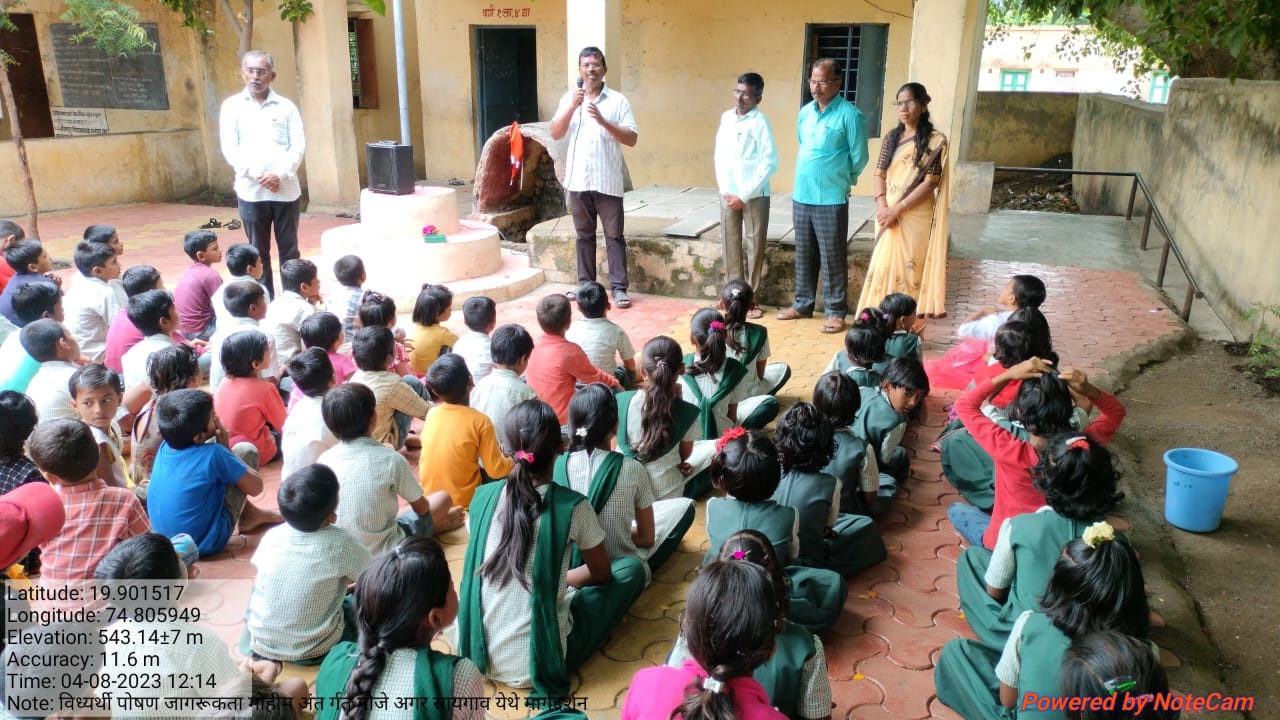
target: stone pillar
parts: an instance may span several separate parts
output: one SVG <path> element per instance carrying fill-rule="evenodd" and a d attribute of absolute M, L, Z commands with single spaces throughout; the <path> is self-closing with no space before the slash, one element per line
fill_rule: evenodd
<path fill-rule="evenodd" d="M 621 90 L 623 45 L 621 41 L 621 29 L 622 19 L 621 10 L 622 0 L 566 0 L 567 74 L 568 86 L 572 87 L 578 77 L 578 55 L 583 48 L 589 46 L 599 47 L 605 54 L 608 67 L 606 82 L 610 87 Z"/>
<path fill-rule="evenodd" d="M 303 120 L 307 144 L 305 162 L 310 212 L 356 212 L 360 193 L 358 167 L 361 154 L 357 153 L 352 107 L 346 4 L 338 0 L 319 0 L 311 17 L 304 22 L 295 24 L 300 96 L 298 104 Z"/>
<path fill-rule="evenodd" d="M 950 143 L 949 153 L 952 162 L 967 160 L 971 129 L 976 103 L 977 85 L 987 12 L 987 0 L 920 0 L 915 5 L 908 76 L 911 80 L 924 83 L 932 97 L 931 116 L 935 127 L 947 135 Z M 897 89 L 886 88 L 887 95 Z"/>

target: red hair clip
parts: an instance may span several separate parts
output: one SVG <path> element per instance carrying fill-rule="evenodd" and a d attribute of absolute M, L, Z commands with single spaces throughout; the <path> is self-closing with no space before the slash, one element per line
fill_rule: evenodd
<path fill-rule="evenodd" d="M 1089 450 L 1090 448 L 1087 438 L 1083 436 L 1078 436 L 1068 440 L 1067 449 L 1078 450 Z"/>
<path fill-rule="evenodd" d="M 727 429 L 716 442 L 715 448 L 717 452 L 722 452 L 729 442 L 744 436 L 748 430 L 740 426 Z"/>
<path fill-rule="evenodd" d="M 724 323 L 719 321 L 713 321 L 709 323 L 709 329 L 712 331 L 723 331 L 727 328 Z"/>

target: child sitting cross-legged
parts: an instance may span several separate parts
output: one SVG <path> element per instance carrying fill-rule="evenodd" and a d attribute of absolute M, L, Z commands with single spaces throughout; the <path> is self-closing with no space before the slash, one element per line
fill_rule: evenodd
<path fill-rule="evenodd" d="M 392 331 L 385 326 L 364 327 L 356 333 L 352 343 L 353 356 L 359 370 L 351 376 L 350 382 L 368 387 L 377 399 L 375 424 L 372 430 L 372 437 L 376 442 L 388 444 L 397 449 L 405 446 L 413 418 L 425 418 L 431 406 L 426 399 L 398 374 L 389 369 L 395 360 L 396 344 Z M 421 388 L 418 378 L 411 378 Z"/>
<path fill-rule="evenodd" d="M 875 451 L 868 442 L 854 433 L 851 427 L 860 408 L 860 390 L 851 377 L 841 372 L 828 372 L 819 378 L 813 392 L 813 404 L 815 411 L 832 425 L 835 444 L 834 454 L 823 470 L 841 482 L 839 506 L 841 512 L 863 515 L 878 514 L 888 509 L 896 492 L 896 481 L 890 476 L 879 472 Z"/>
<path fill-rule="evenodd" d="M 157 351 L 175 344 L 171 334 L 179 327 L 178 311 L 173 296 L 164 290 L 149 290 L 130 297 L 127 308 L 131 324 L 144 336 L 122 355 L 121 364 L 125 387 L 130 388 L 147 383 L 147 368 L 150 356 Z"/>
<path fill-rule="evenodd" d="M 346 591 L 372 559 L 371 554 L 349 531 L 335 525 L 339 503 L 339 482 L 331 468 L 313 463 L 283 478 L 276 498 L 286 524 L 267 530 L 250 560 L 257 571 L 241 641 L 241 651 L 253 659 L 255 671 L 272 679 L 278 672 L 281 661 L 313 666 L 323 661 L 327 652 L 339 642 L 354 640 L 357 635 L 353 599 Z"/>
<path fill-rule="evenodd" d="M 472 378 L 463 359 L 456 354 L 446 353 L 438 358 L 428 370 L 426 385 L 435 403 L 433 409 L 427 414 L 421 435 L 422 444 L 419 468 L 419 480 L 425 492 L 443 491 L 449 494 L 455 506 L 466 507 L 471 503 L 473 494 L 482 481 L 482 473 L 491 477 L 504 477 L 515 465 L 498 444 L 492 422 L 482 413 L 467 406 Z"/>
<path fill-rule="evenodd" d="M 526 369 L 534 347 L 533 338 L 521 325 L 509 324 L 495 329 L 491 336 L 490 349 L 494 367 L 489 374 L 477 382 L 470 395 L 470 406 L 486 415 L 493 423 L 499 444 L 504 448 L 510 447 L 505 434 L 505 418 L 510 409 L 521 402 L 537 398 L 536 394 L 520 377 Z"/>
<path fill-rule="evenodd" d="M 350 354 L 339 352 L 347 339 L 341 325 L 340 319 L 331 312 L 317 312 L 303 320 L 299 327 L 299 333 L 305 348 L 319 348 L 327 353 L 335 374 L 335 384 L 345 383 L 358 369 L 353 358 Z"/>
<path fill-rule="evenodd" d="M 921 361 L 910 358 L 893 358 L 887 365 L 879 390 L 862 394 L 862 405 L 853 424 L 854 433 L 869 444 L 875 450 L 879 471 L 891 476 L 899 483 L 905 481 L 910 471 L 909 458 L 901 445 L 909 415 L 929 393 L 928 379 Z"/>
<path fill-rule="evenodd" d="M 259 373 L 270 361 L 270 339 L 264 333 L 254 330 L 235 332 L 224 340 L 220 349 L 221 362 L 227 377 L 214 392 L 215 412 L 230 435 L 232 446 L 244 441 L 253 444 L 257 451 L 257 461 L 249 464 L 260 467 L 279 458 L 279 436 L 285 422 L 287 412 L 275 385 L 260 378 Z"/>
<path fill-rule="evenodd" d="M 336 644 L 325 659 L 316 681 L 316 697 L 342 697 L 351 700 L 350 710 L 328 705 L 319 712 L 318 720 L 389 720 L 401 715 L 387 706 L 402 698 L 481 698 L 485 696 L 484 678 L 469 659 L 434 651 L 430 644 L 459 614 L 459 601 L 443 550 L 436 540 L 411 537 L 376 558 L 362 572 L 355 586 L 355 606 L 359 632 L 359 641 Z M 484 720 L 485 713 L 478 703 L 451 708 L 447 705 L 430 716 L 443 720 Z"/>
<path fill-rule="evenodd" d="M 20 332 L 20 339 L 23 346 L 34 360 L 41 365 L 27 386 L 26 393 L 36 405 L 39 416 L 42 421 L 61 418 L 71 419 L 77 416 L 68 383 L 77 368 L 76 362 L 81 358 L 78 345 L 75 340 L 60 322 L 52 319 L 40 319 L 25 325 Z"/>
<path fill-rule="evenodd" d="M 261 331 L 261 322 L 265 318 L 268 307 L 265 288 L 256 282 L 247 280 L 240 280 L 229 283 L 224 296 L 225 303 L 232 318 L 225 326 L 218 327 L 208 342 L 206 353 L 212 355 L 213 361 L 210 366 L 208 378 L 211 391 L 215 392 L 226 376 L 226 370 L 222 360 L 222 344 L 234 333 L 246 331 Z M 274 340 L 268 335 L 268 361 L 258 371 L 258 376 L 274 385 L 278 384 L 278 371 Z"/>
<path fill-rule="evenodd" d="M 478 383 L 492 371 L 493 367 L 491 352 L 491 334 L 496 326 L 496 304 L 491 298 L 480 296 L 467 298 L 463 305 L 463 319 L 470 332 L 454 342 L 452 351 L 462 357 L 471 371 L 473 382 Z"/>
<path fill-rule="evenodd" d="M 333 368 L 326 353 L 321 348 L 311 347 L 295 355 L 288 365 L 289 375 L 293 380 L 295 389 L 301 393 L 300 399 L 289 411 L 283 425 L 280 444 L 283 461 L 281 475 L 286 477 L 316 461 L 322 453 L 337 444 L 337 439 L 323 421 L 322 402 L 325 395 L 335 385 Z"/>
<path fill-rule="evenodd" d="M 199 388 L 203 380 L 195 350 L 188 345 L 172 345 L 151 354 L 147 362 L 148 381 L 153 394 L 147 405 L 140 411 L 131 431 L 132 443 L 130 475 L 135 485 L 135 490 L 144 501 L 157 453 L 163 440 L 156 417 L 155 407 L 161 397 L 174 390 Z"/>
<path fill-rule="evenodd" d="M 249 443 L 240 443 L 230 448 L 228 431 L 217 420 L 212 396 L 199 389 L 179 389 L 160 396 L 154 411 L 163 441 L 154 461 L 147 500 L 156 531 L 170 537 L 184 532 L 196 540 L 201 557 L 217 554 L 225 547 L 234 527 L 244 534 L 266 525 L 281 523 L 282 518 L 277 512 L 260 509 L 246 498 L 262 492 L 262 481 L 256 468 L 246 464 L 246 460 L 257 461 L 258 449 Z"/>
<path fill-rule="evenodd" d="M 209 340 L 216 330 L 215 317 L 212 301 L 213 294 L 223 283 L 221 276 L 212 266 L 223 260 L 216 234 L 208 230 L 193 230 L 183 237 L 183 250 L 193 262 L 180 276 L 173 290 L 181 318 L 181 329 L 183 336 L 189 340 Z"/>
<path fill-rule="evenodd" d="M 333 469 L 340 483 L 343 501 L 340 506 L 336 525 L 349 531 L 374 555 L 393 547 L 408 535 L 428 537 L 455 529 L 462 524 L 462 508 L 451 510 L 452 502 L 448 493 L 440 491 L 425 496 L 407 460 L 399 453 L 370 437 L 376 423 L 376 398 L 367 386 L 352 382 L 334 388 L 325 395 L 322 404 L 323 421 L 340 442 L 319 456 L 317 462 Z M 410 505 L 408 509 L 398 515 L 398 502 L 402 498 Z"/>
<path fill-rule="evenodd" d="M 453 294 L 445 285 L 425 283 L 422 287 L 414 306 L 412 315 L 413 333 L 411 340 L 412 351 L 409 357 L 409 362 L 414 373 L 424 375 L 439 356 L 451 351 L 458 338 L 454 333 L 441 324 L 451 318 Z"/>
<path fill-rule="evenodd" d="M 328 304 L 340 318 L 343 331 L 349 338 L 353 338 L 358 328 L 358 310 L 367 291 L 362 288 L 367 278 L 362 258 L 355 255 L 346 255 L 335 261 L 333 268 L 334 275 L 341 288 L 332 294 Z"/>
<path fill-rule="evenodd" d="M 40 369 L 41 363 L 35 360 L 23 344 L 21 329 L 37 320 L 48 319 L 61 322 L 64 316 L 61 290 L 53 283 L 32 283 L 23 287 L 14 295 L 13 306 L 20 321 L 17 328 L 10 332 L 0 345 L 0 390 L 11 390 L 26 394 L 32 379 Z"/>
<path fill-rule="evenodd" d="M 925 326 L 924 320 L 916 317 L 917 303 L 915 299 L 904 293 L 892 293 L 882 299 L 879 309 L 886 328 L 885 347 L 886 361 L 898 357 L 911 358 L 922 361 L 922 350 L 921 335 Z"/>
<path fill-rule="evenodd" d="M 106 340 L 106 348 L 103 364 L 124 377 L 123 356 L 133 347 L 143 340 L 146 335 L 128 318 L 128 301 L 143 293 L 154 290 L 164 290 L 162 279 L 158 270 L 149 264 L 130 267 L 122 274 L 121 283 L 126 295 L 126 302 L 117 312 L 111 323 Z M 180 324 L 173 328 L 173 342 L 182 342 L 183 339 L 179 331 Z"/>
<path fill-rule="evenodd" d="M 587 281 L 574 292 L 578 307 L 583 316 L 582 320 L 573 324 L 565 334 L 566 339 L 582 348 L 593 366 L 614 376 L 623 387 L 633 386 L 636 379 L 635 350 L 625 330 L 607 318 L 607 313 L 611 306 L 604 285 L 594 281 Z"/>
<path fill-rule="evenodd" d="M 752 395 L 776 395 L 791 377 L 791 368 L 786 362 L 768 362 L 772 356 L 766 327 L 748 321 L 749 317 L 760 317 L 760 311 L 755 301 L 754 289 L 742 279 L 733 279 L 723 288 L 717 307 L 725 315 L 727 355 L 747 367 L 753 384 Z"/>
<path fill-rule="evenodd" d="M 16 293 L 28 284 L 45 283 L 60 288 L 62 282 L 55 276 L 51 275 L 52 267 L 52 260 L 38 239 L 26 239 L 12 242 L 3 252 L 5 262 L 14 270 L 15 274 L 0 292 L 0 314 L 14 325 L 22 325 L 14 309 L 13 300 Z"/>
<path fill-rule="evenodd" d="M 82 353 L 92 361 L 101 362 L 105 356 L 107 335 L 111 321 L 126 301 L 124 290 L 118 281 L 121 271 L 116 253 L 109 245 L 82 241 L 76 245 L 73 258 L 80 276 L 75 279 L 65 297 L 67 327 L 82 348 Z"/>
<path fill-rule="evenodd" d="M 684 399 L 700 408 L 701 440 L 716 439 L 724 431 L 736 425 L 752 429 L 762 428 L 777 415 L 779 408 L 777 399 L 768 394 L 751 396 L 755 384 L 750 370 L 727 354 L 727 338 L 728 328 L 721 313 L 713 308 L 703 308 L 692 317 L 690 339 L 697 351 L 682 358 L 686 369 L 681 387 Z"/>
<path fill-rule="evenodd" d="M 214 291 L 211 297 L 211 303 L 216 317 L 216 325 L 224 326 L 232 317 L 228 311 L 225 302 L 225 290 L 233 281 L 248 280 L 262 284 L 263 265 L 260 253 L 254 245 L 247 243 L 239 243 L 229 246 L 223 255 L 231 277 Z M 269 302 L 272 298 L 269 290 L 263 285 Z"/>
<path fill-rule="evenodd" d="M 802 402 L 791 407 L 778 422 L 775 440 L 784 473 L 772 499 L 781 505 L 795 509 L 797 514 L 799 547 L 797 562 L 806 566 L 827 568 L 846 576 L 853 575 L 883 560 L 888 555 L 878 529 L 867 515 L 840 513 L 841 481 L 822 471 L 834 454 L 835 444 L 831 424 L 808 403 Z"/>
<path fill-rule="evenodd" d="M 74 392 L 73 401 L 80 418 L 89 426 L 97 444 L 99 457 L 96 477 L 115 487 L 128 488 L 133 486 L 128 476 L 122 455 L 123 445 L 123 435 L 115 418 L 122 401 L 123 393 L 119 376 L 102 364 L 92 363 L 76 370 L 69 380 L 69 387 Z"/>
<path fill-rule="evenodd" d="M 824 374 L 835 371 L 845 374 L 852 378 L 859 387 L 869 389 L 871 393 L 861 393 L 865 395 L 873 394 L 879 388 L 883 379 L 881 373 L 873 368 L 882 364 L 885 358 L 884 339 L 875 309 L 864 309 L 855 318 L 853 323 L 845 335 L 844 351 L 837 351 L 824 370 Z"/>
<path fill-rule="evenodd" d="M 283 291 L 270 303 L 263 323 L 264 329 L 272 335 L 276 352 L 276 361 L 283 367 L 304 347 L 300 334 L 300 324 L 316 312 L 315 303 L 320 301 L 320 282 L 315 264 L 309 260 L 291 259 L 281 264 L 280 273 Z"/>
<path fill-rule="evenodd" d="M 566 339 L 565 335 L 573 321 L 570 301 L 563 295 L 558 293 L 544 297 L 538 302 L 536 316 L 543 335 L 533 349 L 526 372 L 526 381 L 542 400 L 549 404 L 563 424 L 567 423 L 569 403 L 579 383 L 601 382 L 612 388 L 621 389 L 617 378 L 592 365 L 582 348 Z"/>

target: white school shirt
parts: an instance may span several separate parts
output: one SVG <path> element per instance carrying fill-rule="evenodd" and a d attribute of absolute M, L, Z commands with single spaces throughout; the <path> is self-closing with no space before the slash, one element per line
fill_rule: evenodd
<path fill-rule="evenodd" d="M 140 384 L 149 384 L 149 375 L 147 371 L 147 363 L 151 355 L 160 350 L 175 344 L 171 336 L 161 333 L 145 337 L 131 348 L 125 352 L 121 359 L 123 374 L 123 379 L 126 390 Z"/>
<path fill-rule="evenodd" d="M 491 354 L 491 339 L 489 335 L 478 332 L 470 332 L 457 340 L 453 347 L 452 352 L 462 356 L 471 374 L 473 382 L 477 384 L 493 370 L 493 366 Z"/>
<path fill-rule="evenodd" d="M 514 406 L 524 401 L 537 398 L 537 394 L 510 369 L 494 367 L 490 374 L 475 385 L 470 394 L 470 407 L 485 414 L 493 423 L 499 445 L 505 449 L 509 447 L 505 433 L 505 420 L 507 415 Z"/>
<path fill-rule="evenodd" d="M 294 472 L 317 461 L 321 454 L 339 442 L 324 422 L 321 409 L 323 398 L 301 395 L 288 412 L 282 431 L 281 448 L 283 463 L 281 470 L 281 478 L 286 478 Z"/>
<path fill-rule="evenodd" d="M 78 367 L 67 361 L 53 360 L 42 363 L 39 369 L 28 386 L 26 394 L 35 404 L 40 422 L 63 418 L 72 419 L 79 419 L 67 384 Z"/>
<path fill-rule="evenodd" d="M 599 124 L 587 114 L 586 105 L 594 102 L 605 120 L 622 128 L 637 131 L 636 123 L 629 103 L 623 94 L 604 85 L 597 100 L 584 99 L 582 105 L 571 113 L 567 136 L 564 187 L 571 192 L 593 191 L 608 195 L 620 197 L 624 195 L 624 179 L 622 145 Z M 571 105 L 576 91 L 569 91 L 561 99 L 556 115 Z"/>
<path fill-rule="evenodd" d="M 215 391 L 225 377 L 225 370 L 221 361 L 221 346 L 229 336 L 237 332 L 251 330 L 264 331 L 258 321 L 252 318 L 233 316 L 226 326 L 219 326 L 209 340 L 206 352 L 212 353 L 209 374 L 210 393 Z M 268 364 L 259 374 L 260 378 L 267 380 L 277 377 L 279 364 L 277 359 L 274 339 L 271 333 L 264 332 L 268 340 Z"/>
<path fill-rule="evenodd" d="M 234 188 L 238 197 L 249 202 L 275 201 L 290 202 L 299 198 L 301 192 L 297 172 L 305 152 L 305 140 L 300 113 L 291 101 L 270 89 L 264 102 L 260 103 L 246 90 L 229 97 L 221 106 L 219 128 L 221 151 L 235 173 Z M 274 172 L 281 179 L 278 192 L 270 192 L 254 178 L 266 171 Z"/>
<path fill-rule="evenodd" d="M 106 339 L 109 327 L 119 310 L 128 304 L 123 287 L 117 283 L 112 284 L 99 278 L 80 275 L 74 279 L 64 297 L 66 327 L 81 348 L 81 353 L 95 362 L 103 362 L 106 350 Z"/>
<path fill-rule="evenodd" d="M 296 291 L 284 291 L 269 305 L 263 324 L 274 341 L 277 363 L 281 366 L 285 365 L 299 352 L 304 349 L 299 330 L 300 324 L 304 319 L 315 313 L 315 307 Z"/>
<path fill-rule="evenodd" d="M 231 321 L 233 317 L 225 304 L 225 292 L 230 283 L 241 280 L 248 280 L 258 283 L 264 290 L 268 302 L 272 301 L 272 295 L 269 289 L 260 281 L 247 274 L 245 275 L 231 275 L 230 279 L 226 280 L 211 294 L 210 299 L 215 315 L 215 328 L 222 326 Z"/>
<path fill-rule="evenodd" d="M 756 107 L 743 116 L 739 117 L 735 109 L 728 110 L 722 116 L 716 136 L 714 157 L 717 186 L 721 194 L 734 194 L 744 201 L 757 197 L 770 197 L 770 178 L 778 169 L 777 152 L 768 120 Z"/>

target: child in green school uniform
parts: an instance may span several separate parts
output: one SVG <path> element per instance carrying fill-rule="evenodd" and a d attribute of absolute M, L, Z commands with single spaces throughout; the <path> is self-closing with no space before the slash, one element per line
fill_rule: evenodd
<path fill-rule="evenodd" d="M 899 357 L 922 360 L 922 348 L 921 335 L 925 325 L 924 320 L 916 317 L 917 303 L 915 299 L 903 293 L 891 293 L 882 300 L 879 308 L 885 327 L 885 347 L 886 361 Z"/>
<path fill-rule="evenodd" d="M 762 428 L 777 415 L 779 408 L 778 400 L 770 395 L 752 395 L 753 383 L 749 381 L 750 370 L 727 354 L 727 338 L 728 328 L 722 314 L 714 308 L 702 308 L 691 319 L 691 341 L 697 350 L 683 358 L 686 370 L 681 387 L 684 399 L 699 407 L 702 440 L 714 439 L 727 429 L 736 425 L 753 429 Z"/>
<path fill-rule="evenodd" d="M 879 514 L 889 508 L 897 491 L 897 481 L 890 475 L 880 473 L 874 449 L 863 439 L 855 434 L 851 427 L 861 406 L 859 389 L 852 378 L 840 372 L 828 372 L 820 378 L 813 391 L 813 405 L 818 414 L 832 424 L 835 447 L 832 457 L 822 471 L 835 477 L 841 482 L 839 504 L 840 512 L 867 515 Z"/>
<path fill-rule="evenodd" d="M 753 386 L 753 395 L 776 395 L 791 377 L 792 371 L 786 362 L 768 362 L 772 356 L 766 327 L 747 321 L 753 308 L 758 312 L 753 288 L 742 279 L 735 279 L 724 285 L 717 308 L 723 313 L 726 330 L 727 355 L 747 367 Z"/>
<path fill-rule="evenodd" d="M 879 391 L 873 394 L 863 394 L 861 407 L 853 425 L 853 432 L 873 447 L 880 471 L 889 474 L 900 483 L 909 475 L 909 460 L 901 444 L 909 415 L 929 393 L 929 383 L 922 362 L 911 358 L 895 358 L 888 363 Z"/>

